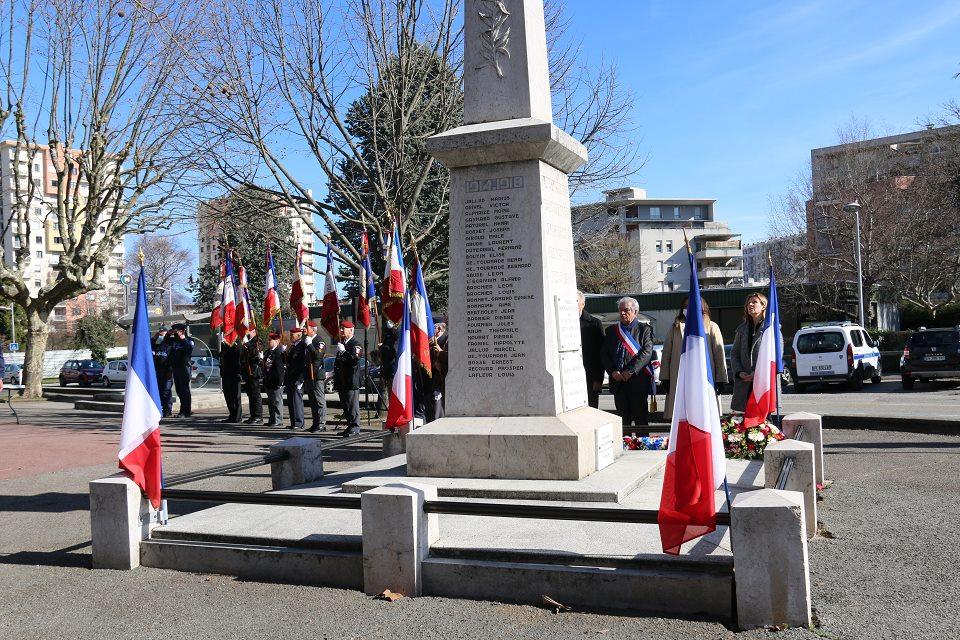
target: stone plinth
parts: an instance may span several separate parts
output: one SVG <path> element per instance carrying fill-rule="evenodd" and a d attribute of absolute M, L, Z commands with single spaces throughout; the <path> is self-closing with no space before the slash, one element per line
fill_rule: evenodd
<path fill-rule="evenodd" d="M 92 559 L 93 569 L 117 569 L 128 570 L 140 566 L 140 543 L 147 538 L 151 529 L 156 526 L 155 513 L 148 500 L 144 498 L 140 488 L 125 471 L 112 476 L 89 482 Z"/>
<path fill-rule="evenodd" d="M 271 463 L 271 469 L 272 489 L 277 490 L 316 481 L 323 477 L 322 440 L 317 438 L 293 437 L 270 446 L 270 454 L 285 452 L 289 455 L 285 460 Z"/>
<path fill-rule="evenodd" d="M 786 415 L 782 422 L 782 429 L 787 438 L 796 439 L 814 444 L 814 461 L 816 476 L 816 482 L 822 485 L 825 481 L 823 450 L 823 441 L 822 418 L 818 415 L 806 412 L 797 412 Z M 803 427 L 803 435 L 800 439 L 795 436 L 799 427 Z"/>
<path fill-rule="evenodd" d="M 774 488 L 784 461 L 788 458 L 794 458 L 794 465 L 784 489 L 801 493 L 804 498 L 807 536 L 813 537 L 817 530 L 816 484 L 815 479 L 814 444 L 787 439 L 769 444 L 764 451 L 764 467 L 765 483 L 767 488 Z"/>

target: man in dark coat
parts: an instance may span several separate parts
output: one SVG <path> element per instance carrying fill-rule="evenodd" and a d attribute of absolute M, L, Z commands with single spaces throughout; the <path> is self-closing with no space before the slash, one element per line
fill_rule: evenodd
<path fill-rule="evenodd" d="M 355 436 L 360 433 L 359 390 L 361 386 L 363 373 L 360 366 L 360 361 L 363 350 L 362 346 L 354 337 L 354 326 L 352 322 L 344 320 L 341 324 L 341 341 L 337 346 L 337 354 L 334 369 L 334 385 L 338 392 L 344 419 L 348 425 L 338 434 L 345 437 Z"/>
<path fill-rule="evenodd" d="M 613 394 L 617 413 L 622 417 L 624 426 L 638 425 L 644 426 L 648 425 L 648 413 L 647 400 L 650 387 L 650 379 L 644 369 L 651 360 L 653 351 L 652 331 L 649 325 L 640 322 L 638 318 L 639 304 L 634 298 L 624 297 L 618 301 L 620 322 L 607 328 L 601 354 L 603 365 L 610 377 L 610 387 Z M 620 329 L 633 338 L 629 347 L 620 336 Z M 630 354 L 635 348 L 636 354 Z"/>
<path fill-rule="evenodd" d="M 187 326 L 183 324 L 175 324 L 172 328 L 173 335 L 168 350 L 168 357 L 177 396 L 179 398 L 180 406 L 178 417 L 190 417 L 192 413 L 191 378 L 191 362 L 194 346 L 194 341 L 186 335 Z"/>
<path fill-rule="evenodd" d="M 599 407 L 599 398 L 602 387 L 604 375 L 604 367 L 601 355 L 604 341 L 604 333 L 600 319 L 590 314 L 585 311 L 585 298 L 583 293 L 578 290 L 578 303 L 583 364 L 585 371 L 589 406 L 595 408 Z"/>
<path fill-rule="evenodd" d="M 269 421 L 266 426 L 281 426 L 283 422 L 283 414 L 282 410 L 284 379 L 285 375 L 283 351 L 280 345 L 280 333 L 270 333 L 268 337 L 268 348 L 263 354 L 263 386 L 266 391 L 269 413 Z"/>
<path fill-rule="evenodd" d="M 222 389 L 228 412 L 228 417 L 221 422 L 235 424 L 241 422 L 242 416 L 241 383 L 241 356 L 242 346 L 237 340 L 232 346 L 221 341 L 220 350 L 220 369 L 222 384 Z"/>
<path fill-rule="evenodd" d="M 284 353 L 285 369 L 285 377 L 284 382 L 287 396 L 288 412 L 291 421 L 288 428 L 294 430 L 303 430 L 304 424 L 303 389 L 306 370 L 306 348 L 301 327 L 293 327 L 290 332 L 293 343 Z"/>
<path fill-rule="evenodd" d="M 323 362 L 326 349 L 326 344 L 317 332 L 317 323 L 311 320 L 307 322 L 304 340 L 306 375 L 305 373 L 304 386 L 311 412 L 312 423 L 309 432 L 326 431 L 325 375 Z"/>
<path fill-rule="evenodd" d="M 248 340 L 241 348 L 241 370 L 250 409 L 248 419 L 243 423 L 248 424 L 262 424 L 262 401 L 261 388 L 263 376 L 263 342 L 257 335 L 255 327 L 249 329 Z"/>
<path fill-rule="evenodd" d="M 172 416 L 173 394 L 173 383 L 172 370 L 169 358 L 169 352 L 171 340 L 168 336 L 171 332 L 161 328 L 155 337 L 152 351 L 161 403 L 162 416 L 166 418 Z"/>

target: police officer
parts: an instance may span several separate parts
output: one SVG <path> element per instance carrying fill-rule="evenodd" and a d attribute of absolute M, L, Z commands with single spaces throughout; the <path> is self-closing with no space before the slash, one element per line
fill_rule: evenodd
<path fill-rule="evenodd" d="M 285 352 L 285 384 L 290 422 L 289 429 L 296 430 L 301 430 L 304 426 L 303 388 L 306 370 L 306 350 L 301 327 L 293 327 L 290 332 L 293 343 Z"/>
<path fill-rule="evenodd" d="M 361 385 L 363 373 L 359 364 L 363 349 L 361 345 L 354 337 L 354 326 L 352 322 L 344 320 L 341 324 L 341 341 L 337 346 L 337 354 L 334 367 L 334 383 L 339 395 L 340 402 L 343 409 L 343 416 L 347 426 L 338 433 L 344 437 L 358 435 L 360 431 L 359 389 Z"/>
<path fill-rule="evenodd" d="M 268 348 L 263 354 L 263 385 L 266 391 L 269 413 L 269 421 L 266 426 L 281 426 L 283 422 L 283 414 L 282 410 L 284 379 L 284 361 L 283 352 L 280 345 L 280 334 L 271 332 L 268 336 Z"/>
<path fill-rule="evenodd" d="M 172 330 L 173 335 L 168 348 L 168 360 L 172 373 L 173 380 L 180 403 L 180 410 L 177 417 L 190 417 L 192 413 L 190 379 L 191 381 L 191 360 L 194 347 L 194 340 L 186 335 L 187 326 L 181 323 L 173 325 Z"/>
<path fill-rule="evenodd" d="M 309 432 L 326 431 L 325 373 L 323 363 L 326 348 L 326 344 L 318 334 L 316 322 L 311 320 L 307 322 L 304 340 L 306 374 L 304 384 L 311 413 L 312 423 Z"/>
<path fill-rule="evenodd" d="M 240 422 L 242 417 L 241 384 L 241 344 L 235 341 L 233 345 L 221 341 L 220 350 L 220 369 L 222 384 L 222 389 L 228 411 L 228 417 L 221 422 L 235 424 Z"/>
<path fill-rule="evenodd" d="M 167 337 L 172 333 L 161 327 L 154 339 L 152 352 L 160 397 L 161 402 L 162 416 L 166 418 L 172 416 L 173 394 L 173 384 L 172 371 L 169 359 L 169 349 L 171 340 Z"/>
<path fill-rule="evenodd" d="M 257 336 L 256 328 L 252 327 L 249 331 L 247 342 L 243 344 L 241 351 L 241 369 L 243 380 L 246 386 L 246 393 L 248 397 L 250 410 L 249 417 L 243 424 L 262 424 L 262 406 L 261 385 L 263 378 L 263 341 Z"/>

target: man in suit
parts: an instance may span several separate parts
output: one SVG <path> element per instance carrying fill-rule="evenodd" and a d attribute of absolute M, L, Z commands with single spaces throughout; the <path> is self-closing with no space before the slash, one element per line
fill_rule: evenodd
<path fill-rule="evenodd" d="M 172 371 L 169 358 L 169 352 L 171 340 L 167 336 L 171 333 L 162 327 L 155 337 L 152 351 L 161 402 L 162 417 L 166 418 L 172 416 L 173 394 L 173 382 Z"/>
<path fill-rule="evenodd" d="M 288 428 L 294 430 L 301 430 L 304 426 L 303 388 L 306 370 L 306 350 L 301 327 L 293 327 L 290 332 L 293 343 L 284 353 L 285 369 L 285 385 L 287 397 L 288 411 L 291 422 Z"/>
<path fill-rule="evenodd" d="M 248 341 L 241 346 L 241 367 L 250 409 L 248 418 L 243 424 L 262 424 L 262 401 L 261 388 L 263 377 L 263 341 L 257 336 L 256 327 L 250 327 L 248 335 Z"/>
<path fill-rule="evenodd" d="M 194 341 L 186 335 L 187 325 L 179 323 L 172 326 L 173 337 L 167 336 L 170 340 L 168 351 L 168 360 L 180 405 L 178 417 L 190 417 L 192 413 L 191 379 L 191 362 L 194 346 Z"/>
<path fill-rule="evenodd" d="M 222 391 L 225 399 L 228 412 L 228 417 L 221 421 L 225 423 L 234 424 L 240 423 L 242 418 L 241 379 L 241 352 L 243 348 L 238 340 L 231 345 L 221 341 L 220 348 L 220 369 L 222 384 Z"/>
<path fill-rule="evenodd" d="M 653 351 L 652 331 L 649 325 L 640 322 L 638 318 L 639 304 L 634 298 L 624 297 L 618 301 L 620 322 L 607 328 L 601 355 L 603 365 L 610 378 L 610 388 L 614 396 L 616 411 L 622 417 L 624 426 L 646 426 L 648 422 L 647 399 L 650 387 L 650 380 L 644 369 L 651 360 Z"/>
<path fill-rule="evenodd" d="M 343 416 L 347 426 L 338 433 L 345 438 L 360 434 L 359 389 L 361 385 L 363 373 L 360 366 L 360 361 L 363 350 L 362 346 L 354 337 L 354 326 L 352 322 L 346 320 L 341 323 L 341 340 L 337 346 L 337 354 L 334 369 L 334 383 L 337 390 L 343 411 Z"/>
<path fill-rule="evenodd" d="M 285 374 L 283 352 L 280 346 L 280 334 L 271 332 L 268 336 L 268 348 L 263 354 L 263 385 L 266 391 L 269 413 L 269 421 L 266 426 L 283 426 L 283 414 L 282 410 L 284 379 Z"/>
<path fill-rule="evenodd" d="M 306 371 L 304 384 L 311 413 L 312 423 L 309 432 L 326 431 L 325 373 L 323 363 L 326 348 L 326 344 L 318 334 L 316 322 L 309 320 L 306 326 L 304 342 Z"/>
<path fill-rule="evenodd" d="M 602 387 L 604 375 L 604 368 L 601 356 L 604 340 L 604 333 L 600 319 L 590 314 L 585 311 L 585 298 L 582 292 L 578 290 L 578 303 L 583 364 L 586 376 L 589 407 L 598 408 L 599 404 L 599 398 Z"/>

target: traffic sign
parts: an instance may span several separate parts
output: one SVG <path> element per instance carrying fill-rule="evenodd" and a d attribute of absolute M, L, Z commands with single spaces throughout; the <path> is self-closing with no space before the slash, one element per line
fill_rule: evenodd
<path fill-rule="evenodd" d="M 14 352 L 18 352 L 19 350 L 19 343 L 15 342 L 10 342 L 8 345 L 8 351 L 12 353 Z"/>
<path fill-rule="evenodd" d="M 120 277 L 120 283 L 123 285 L 128 285 L 132 282 L 132 277 L 128 274 L 122 274 Z"/>

